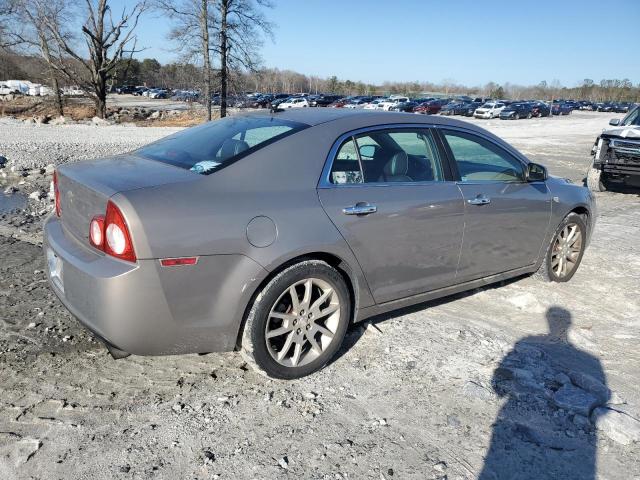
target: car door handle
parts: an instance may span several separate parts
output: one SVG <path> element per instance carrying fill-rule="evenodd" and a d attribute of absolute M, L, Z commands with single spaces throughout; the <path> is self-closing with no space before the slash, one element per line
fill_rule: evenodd
<path fill-rule="evenodd" d="M 481 194 L 476 197 L 472 199 L 468 199 L 467 202 L 472 205 L 485 205 L 490 203 L 491 199 L 483 194 Z"/>
<path fill-rule="evenodd" d="M 364 202 L 359 202 L 352 206 L 343 208 L 343 213 L 347 215 L 366 215 L 371 214 L 377 212 L 377 206 Z"/>

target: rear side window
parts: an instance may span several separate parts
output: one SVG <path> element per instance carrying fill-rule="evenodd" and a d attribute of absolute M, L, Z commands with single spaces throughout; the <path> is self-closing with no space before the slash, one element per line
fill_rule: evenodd
<path fill-rule="evenodd" d="M 331 183 L 336 184 L 355 184 L 363 182 L 362 173 L 354 139 L 351 137 L 342 143 L 333 162 L 330 178 Z"/>
<path fill-rule="evenodd" d="M 136 153 L 140 156 L 172 165 L 206 175 L 218 170 L 249 154 L 254 152 L 267 145 L 308 127 L 308 125 L 268 116 L 254 116 L 252 117 L 230 117 L 184 130 L 139 149 Z"/>
<path fill-rule="evenodd" d="M 335 184 L 374 183 L 389 183 L 393 182 L 412 183 L 444 180 L 441 162 L 430 130 L 421 128 L 416 129 L 409 128 L 393 130 L 376 130 L 352 137 L 342 143 L 333 162 L 329 180 Z"/>
<path fill-rule="evenodd" d="M 522 163 L 506 151 L 493 143 L 478 136 L 461 132 L 444 130 L 443 135 L 454 157 L 462 182 L 490 181 L 519 182 L 524 181 L 524 168 Z"/>

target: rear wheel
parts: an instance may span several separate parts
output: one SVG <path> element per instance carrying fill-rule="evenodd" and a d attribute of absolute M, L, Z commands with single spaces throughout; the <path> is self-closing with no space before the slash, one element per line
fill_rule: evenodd
<path fill-rule="evenodd" d="M 536 275 L 539 278 L 546 281 L 561 282 L 567 282 L 573 277 L 581 261 L 586 245 L 586 237 L 587 227 L 583 217 L 575 213 L 570 213 L 563 220 L 556 231 L 547 250 L 545 257 Z"/>
<path fill-rule="evenodd" d="M 247 317 L 242 342 L 242 353 L 247 362 L 258 371 L 274 378 L 287 379 L 299 378 L 319 370 L 333 357 L 340 347 L 350 320 L 351 312 L 351 300 L 348 288 L 341 274 L 327 263 L 316 260 L 309 260 L 288 267 L 269 282 L 258 295 Z"/>
<path fill-rule="evenodd" d="M 528 113 L 526 118 L 529 119 L 533 118 L 532 117 L 532 113 Z"/>
<path fill-rule="evenodd" d="M 596 192 L 601 192 L 606 191 L 606 186 L 604 182 L 604 177 L 603 173 L 600 169 L 591 167 L 587 174 L 587 185 L 590 190 Z"/>

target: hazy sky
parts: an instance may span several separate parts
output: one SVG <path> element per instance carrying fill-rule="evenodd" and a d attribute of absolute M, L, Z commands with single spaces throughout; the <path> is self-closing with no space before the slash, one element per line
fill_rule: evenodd
<path fill-rule="evenodd" d="M 572 86 L 587 77 L 598 81 L 603 78 L 629 78 L 635 83 L 640 83 L 640 58 L 638 36 L 640 25 L 640 0 L 396 0 L 392 1 L 360 0 L 274 0 L 275 8 L 266 11 L 268 18 L 276 24 L 273 42 L 267 40 L 262 51 L 264 66 L 295 70 L 301 73 L 378 83 L 386 80 L 439 82 L 445 79 L 468 85 L 480 85 L 489 81 L 531 84 L 557 79 L 565 85 Z M 143 18 L 139 31 L 139 44 L 149 48 L 138 57 L 154 57 L 163 63 L 177 58 L 166 36 L 171 27 L 168 20 L 156 14 Z M 113 0 L 114 6 L 132 3 L 126 0 Z"/>

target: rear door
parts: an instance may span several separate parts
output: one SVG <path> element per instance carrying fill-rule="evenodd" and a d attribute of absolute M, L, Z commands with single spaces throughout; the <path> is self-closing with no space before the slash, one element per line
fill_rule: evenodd
<path fill-rule="evenodd" d="M 460 129 L 441 129 L 442 136 L 458 180 L 458 185 L 465 201 L 465 225 L 463 246 L 456 282 L 463 282 L 527 266 L 536 262 L 549 225 L 551 213 L 551 196 L 545 182 L 526 182 L 525 177 L 525 163 L 489 138 Z"/>
<path fill-rule="evenodd" d="M 454 282 L 460 253 L 463 227 L 464 202 L 447 164 L 443 164 L 431 130 L 422 126 L 412 127 L 374 129 L 343 137 L 337 142 L 327 163 L 318 190 L 320 200 L 326 212 L 351 247 L 364 272 L 376 302 L 381 303 L 448 286 Z"/>

